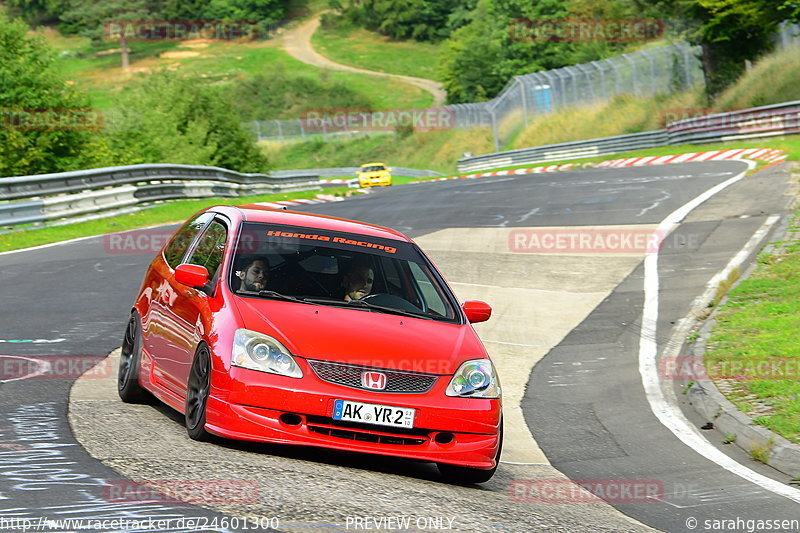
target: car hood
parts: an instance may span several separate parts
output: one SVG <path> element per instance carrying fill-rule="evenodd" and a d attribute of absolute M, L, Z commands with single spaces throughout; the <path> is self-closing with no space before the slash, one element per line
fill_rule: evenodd
<path fill-rule="evenodd" d="M 245 328 L 275 337 L 294 354 L 306 358 L 376 367 L 437 374 L 452 374 L 464 360 L 486 357 L 486 351 L 469 323 L 460 325 L 388 314 L 373 311 L 250 298 L 235 298 Z"/>

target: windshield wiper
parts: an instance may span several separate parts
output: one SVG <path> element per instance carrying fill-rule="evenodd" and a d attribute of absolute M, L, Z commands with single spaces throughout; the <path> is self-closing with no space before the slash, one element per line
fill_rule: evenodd
<path fill-rule="evenodd" d="M 304 303 L 309 303 L 305 301 L 305 300 L 271 290 L 262 290 L 258 292 L 258 296 L 271 298 Z"/>
<path fill-rule="evenodd" d="M 375 310 L 387 313 L 426 319 L 430 319 L 432 318 L 422 314 L 416 313 L 397 308 L 377 305 L 363 300 L 353 300 L 346 302 L 346 306 L 363 308 Z"/>
<path fill-rule="evenodd" d="M 301 303 L 312 303 L 303 299 L 270 290 L 263 290 L 256 292 L 257 291 L 240 290 L 239 293 L 242 294 L 251 294 L 273 299 L 277 299 Z"/>

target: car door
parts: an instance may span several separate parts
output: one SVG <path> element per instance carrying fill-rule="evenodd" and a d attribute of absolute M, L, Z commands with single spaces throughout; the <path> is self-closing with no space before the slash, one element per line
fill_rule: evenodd
<path fill-rule="evenodd" d="M 164 385 L 164 377 L 162 369 L 164 356 L 173 350 L 175 332 L 169 317 L 165 312 L 177 296 L 174 286 L 174 269 L 181 264 L 201 231 L 214 218 L 214 213 L 205 212 L 198 215 L 186 222 L 172 237 L 165 247 L 161 255 L 153 261 L 146 277 L 144 293 L 149 295 L 148 305 L 142 317 L 143 325 L 143 347 L 152 360 L 152 377 L 160 385 Z"/>
<path fill-rule="evenodd" d="M 215 293 L 219 281 L 220 267 L 224 257 L 228 233 L 228 223 L 218 216 L 207 225 L 183 261 L 184 263 L 205 266 L 209 274 L 209 283 L 204 287 L 199 288 L 187 286 L 179 283 L 172 277 L 170 283 L 174 296 L 163 306 L 164 319 L 172 325 L 173 339 L 163 354 L 161 360 L 161 369 L 165 385 L 181 397 L 185 397 L 186 385 L 193 357 L 198 345 L 206 333 L 204 323 L 210 314 L 209 301 Z"/>

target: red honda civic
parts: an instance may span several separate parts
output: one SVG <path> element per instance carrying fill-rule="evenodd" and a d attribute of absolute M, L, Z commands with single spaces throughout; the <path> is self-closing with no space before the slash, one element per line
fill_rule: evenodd
<path fill-rule="evenodd" d="M 461 483 L 487 482 L 496 470 L 502 446 L 502 408 L 500 382 L 490 358 L 470 323 L 488 320 L 492 311 L 487 303 L 473 301 L 459 303 L 439 272 L 413 241 L 395 230 L 353 221 L 249 205 L 243 207 L 217 206 L 196 214 L 175 233 L 149 267 L 133 307 L 122 347 L 118 379 L 118 393 L 124 402 L 145 401 L 150 394 L 184 414 L 189 437 L 202 441 L 212 435 L 235 439 L 316 446 L 436 462 L 444 478 Z"/>

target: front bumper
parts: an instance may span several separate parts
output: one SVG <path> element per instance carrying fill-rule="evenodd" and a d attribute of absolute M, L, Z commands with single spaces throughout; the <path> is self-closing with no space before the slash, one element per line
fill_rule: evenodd
<path fill-rule="evenodd" d="M 321 381 L 310 369 L 301 380 L 233 367 L 229 375 L 219 373 L 219 382 L 227 382 L 225 387 L 213 386 L 207 405 L 207 430 L 224 437 L 243 440 L 305 445 L 407 458 L 487 469 L 494 467 L 499 441 L 501 403 L 499 399 L 471 399 L 447 397 L 444 392 L 450 377 L 442 376 L 430 391 L 424 394 L 379 393 L 350 388 Z M 332 420 L 333 404 L 336 399 L 415 408 L 414 429 L 407 429 Z"/>

